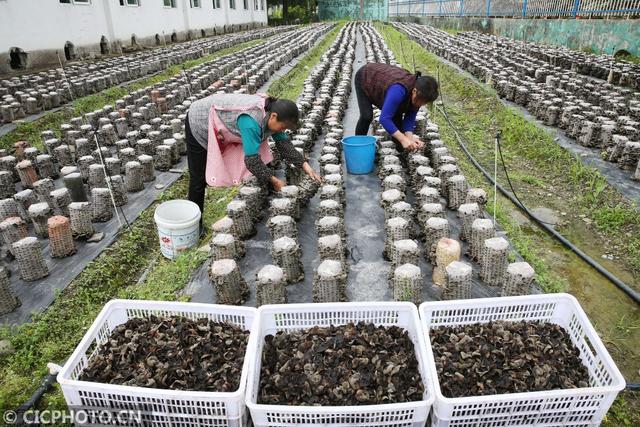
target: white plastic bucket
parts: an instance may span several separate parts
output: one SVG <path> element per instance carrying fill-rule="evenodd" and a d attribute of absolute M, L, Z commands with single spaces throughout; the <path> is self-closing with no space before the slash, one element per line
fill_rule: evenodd
<path fill-rule="evenodd" d="M 199 223 L 201 215 L 198 205 L 188 200 L 177 199 L 165 202 L 159 205 L 155 210 L 154 217 L 157 226 L 161 251 L 164 256 L 169 259 L 174 259 L 182 252 L 196 245 L 199 237 Z"/>

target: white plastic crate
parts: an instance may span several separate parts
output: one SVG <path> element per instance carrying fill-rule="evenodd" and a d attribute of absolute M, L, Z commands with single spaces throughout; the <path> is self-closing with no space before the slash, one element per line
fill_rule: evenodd
<path fill-rule="evenodd" d="M 429 366 L 429 376 L 433 380 L 436 396 L 432 414 L 432 427 L 565 426 L 598 426 L 617 395 L 625 386 L 625 381 L 576 299 L 567 293 L 434 302 L 421 303 L 419 311 L 425 333 Z M 441 392 L 429 334 L 430 329 L 443 326 L 483 323 L 496 320 L 513 321 L 544 321 L 562 326 L 569 334 L 572 341 L 580 351 L 580 356 L 590 375 L 590 386 L 583 388 L 456 398 L 445 398 Z"/>
<path fill-rule="evenodd" d="M 207 426 L 241 427 L 246 425 L 247 413 L 244 401 L 249 358 L 245 356 L 239 387 L 235 392 L 207 392 L 183 391 L 105 384 L 78 380 L 79 376 L 95 353 L 98 345 L 105 342 L 116 327 L 134 317 L 163 316 L 179 315 L 192 319 L 207 318 L 215 322 L 227 322 L 250 331 L 249 344 L 257 324 L 257 310 L 253 308 L 221 305 L 190 303 L 122 300 L 113 300 L 106 304 L 57 377 L 68 406 L 75 409 L 90 408 L 98 413 L 105 411 L 116 417 L 123 414 L 121 411 L 132 411 L 127 425 L 164 426 L 168 427 Z M 251 348 L 247 347 L 247 354 L 251 354 Z"/>
<path fill-rule="evenodd" d="M 415 305 L 403 302 L 368 302 L 363 303 L 286 304 L 282 305 L 265 305 L 258 309 L 258 329 L 251 339 L 255 341 L 249 345 L 255 350 L 251 355 L 247 388 L 247 404 L 255 427 L 287 427 L 309 425 L 329 427 L 359 427 L 404 426 L 419 427 L 424 426 L 434 398 L 432 383 L 427 376 L 426 344 Z M 265 336 L 280 331 L 288 331 L 306 329 L 316 326 L 337 326 L 361 321 L 386 326 L 397 326 L 406 330 L 414 345 L 420 372 L 425 389 L 422 401 L 393 404 L 353 406 L 304 406 L 266 405 L 257 403 L 261 366 L 261 357 Z"/>

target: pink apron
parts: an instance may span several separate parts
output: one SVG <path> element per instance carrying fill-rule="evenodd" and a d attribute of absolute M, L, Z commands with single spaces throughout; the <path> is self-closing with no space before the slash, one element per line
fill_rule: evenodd
<path fill-rule="evenodd" d="M 241 137 L 231 132 L 220 118 L 218 114 L 216 105 L 212 105 L 209 115 L 207 160 L 205 174 L 207 185 L 214 187 L 225 187 L 238 185 L 253 174 L 245 167 L 244 154 Z M 266 164 L 272 161 L 273 157 L 266 138 L 259 147 L 259 154 L 262 161 Z M 231 108 L 224 107 L 226 111 L 237 111 L 238 115 L 255 107 L 255 105 L 239 105 Z M 262 107 L 264 111 L 265 95 L 260 94 L 263 98 Z"/>

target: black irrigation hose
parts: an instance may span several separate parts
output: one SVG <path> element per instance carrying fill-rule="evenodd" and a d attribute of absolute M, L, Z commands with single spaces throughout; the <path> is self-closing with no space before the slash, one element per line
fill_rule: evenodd
<path fill-rule="evenodd" d="M 500 143 L 501 131 L 498 131 L 496 135 L 496 144 L 501 163 L 502 169 L 503 169 L 512 194 L 519 203 L 524 206 L 524 204 L 519 198 L 510 178 L 503 156 Z M 549 225 L 554 225 L 554 224 L 547 222 L 538 219 L 539 222 Z"/>
<path fill-rule="evenodd" d="M 31 409 L 37 406 L 38 403 L 44 394 L 52 388 L 56 381 L 57 374 L 49 374 L 45 376 L 39 388 L 33 393 L 29 399 L 18 408 L 15 410 L 16 416 L 16 425 L 27 425 L 23 422 L 24 420 L 24 414 L 28 412 Z"/>
<path fill-rule="evenodd" d="M 584 261 L 605 277 L 625 293 L 638 304 L 640 305 L 640 295 L 628 285 L 607 270 L 597 262 L 573 244 L 549 225 L 540 220 L 523 204 L 515 197 L 503 187 L 495 181 L 491 175 L 482 167 L 469 151 L 457 129 L 449 118 L 443 100 L 442 102 L 442 91 L 440 95 L 442 107 L 438 106 L 438 110 L 443 116 L 453 131 L 460 146 L 474 166 L 506 197 L 515 205 L 529 216 L 533 221 L 563 244 L 567 248 L 576 254 Z"/>

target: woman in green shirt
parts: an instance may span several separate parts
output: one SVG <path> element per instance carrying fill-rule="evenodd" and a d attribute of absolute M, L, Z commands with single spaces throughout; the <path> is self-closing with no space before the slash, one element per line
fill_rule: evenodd
<path fill-rule="evenodd" d="M 275 147 L 283 160 L 292 165 L 301 169 L 319 183 L 321 178 L 292 144 L 285 130 L 295 128 L 299 119 L 299 112 L 296 104 L 289 100 L 280 100 L 259 95 L 237 94 L 215 94 L 197 101 L 190 106 L 185 123 L 185 136 L 190 177 L 188 198 L 203 209 L 206 184 L 213 186 L 224 186 L 240 184 L 243 178 L 254 175 L 262 186 L 269 186 L 277 192 L 286 184 L 275 176 L 267 164 L 273 159 L 266 140 L 271 136 L 275 142 Z"/>

